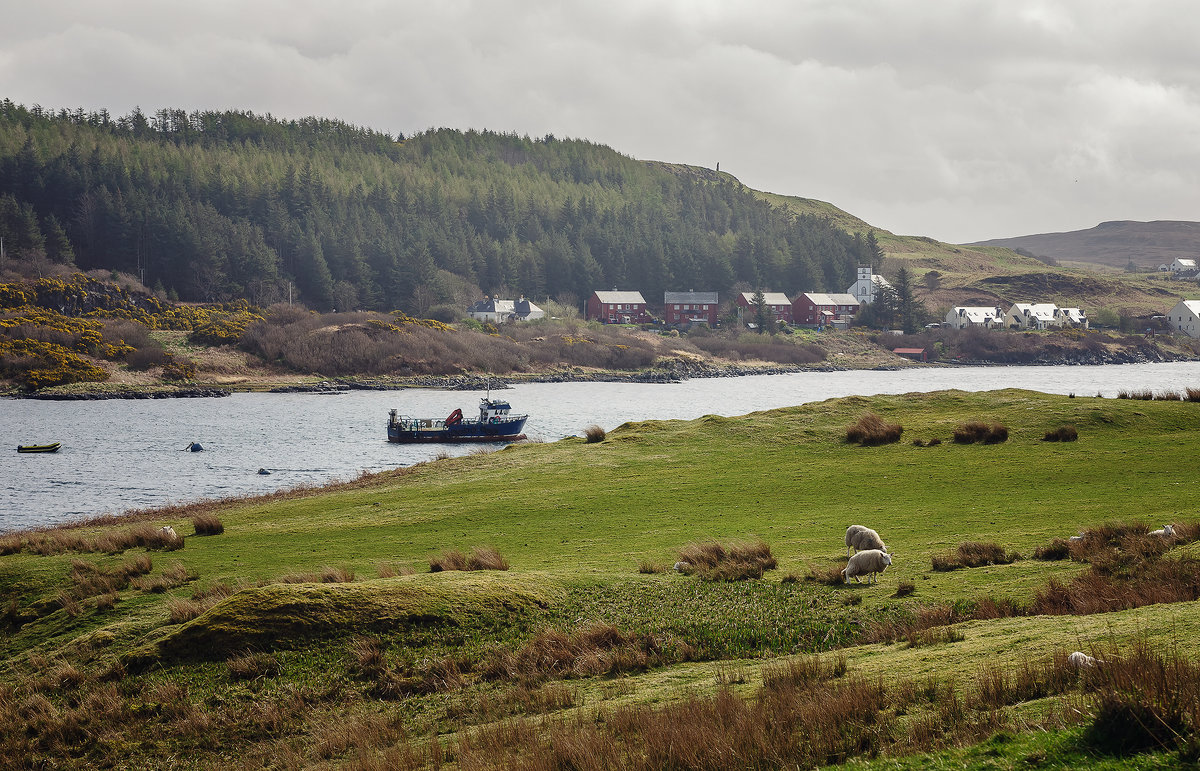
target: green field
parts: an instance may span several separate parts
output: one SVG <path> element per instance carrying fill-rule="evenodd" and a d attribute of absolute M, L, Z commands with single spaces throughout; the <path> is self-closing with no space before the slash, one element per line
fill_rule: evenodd
<path fill-rule="evenodd" d="M 256 765 L 268 757 L 281 767 L 395 767 L 400 747 L 443 747 L 447 764 L 473 768 L 469 746 L 496 726 L 530 724 L 562 733 L 568 725 L 617 725 L 612 709 L 666 708 L 725 689 L 755 705 L 766 701 L 757 691 L 774 668 L 799 656 L 844 657 L 847 675 L 891 684 L 941 679 L 968 696 L 982 666 L 1016 667 L 1074 650 L 1121 651 L 1135 641 L 1183 651 L 1200 628 L 1198 603 L 1159 604 L 1111 613 L 963 621 L 952 639 L 921 645 L 867 642 L 877 622 L 903 622 L 929 607 L 968 608 L 985 596 L 1024 605 L 1052 579 L 1065 583 L 1087 568 L 1079 562 L 1030 560 L 1035 549 L 1105 522 L 1193 523 L 1193 471 L 1200 403 L 1065 397 L 1009 390 L 847 398 L 739 417 L 625 424 L 594 444 L 578 438 L 420 464 L 323 491 L 217 505 L 223 535 L 192 536 L 191 510 L 163 511 L 149 519 L 187 536 L 180 551 L 150 551 L 154 569 L 142 579 L 176 576 L 175 586 L 133 584 L 119 591 L 111 608 L 86 595 L 71 603 L 73 560 L 111 571 L 142 553 L 8 553 L 0 557 L 0 599 L 7 608 L 0 648 L 10 684 L 0 687 L 0 711 L 29 729 L 5 740 L 0 752 L 68 766 L 118 762 L 134 767 Z M 1004 730 L 929 745 L 903 764 L 1016 768 L 1030 756 L 1079 764 L 1078 725 L 1044 720 L 1072 697 L 1049 697 L 1008 705 Z M 711 542 L 766 542 L 779 565 L 756 581 L 708 581 L 669 570 L 683 546 Z M 495 675 L 550 632 L 568 639 L 604 623 L 626 638 L 656 641 L 635 656 L 633 642 L 559 669 Z M 804 580 L 809 573 L 829 572 L 845 561 L 844 530 L 855 522 L 878 529 L 896 559 L 876 585 L 831 586 Z M 1011 563 L 935 573 L 930 560 L 970 541 L 993 542 L 1024 557 Z M 847 444 L 844 429 L 868 410 L 904 427 L 902 441 L 876 448 Z M 429 571 L 431 556 L 492 546 L 510 564 L 508 571 Z M 956 426 L 973 420 L 1005 425 L 1009 440 L 995 445 L 960 445 L 949 440 Z M 180 603 L 214 590 L 223 597 L 197 618 L 172 618 Z M 120 693 L 113 719 L 83 718 L 83 705 L 112 690 Z M 1180 755 L 1164 750 L 1106 762 L 1155 768 L 1179 763 Z M 1066 423 L 1078 428 L 1078 442 L 1045 443 L 1043 434 Z M 887 723 L 903 734 L 920 718 L 892 706 Z M 115 523 L 72 531 L 87 538 L 134 525 Z M 1171 549 L 1170 558 L 1200 555 L 1195 542 Z M 353 575 L 354 581 L 321 583 L 321 571 Z M 879 763 L 896 768 L 885 741 Z M 848 759 L 865 764 L 874 753 L 865 749 Z M 109 715 L 93 703 L 86 715 Z"/>

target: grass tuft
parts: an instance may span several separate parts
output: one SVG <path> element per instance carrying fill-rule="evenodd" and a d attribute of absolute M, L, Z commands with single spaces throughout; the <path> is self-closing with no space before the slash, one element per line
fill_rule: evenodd
<path fill-rule="evenodd" d="M 899 441 L 904 430 L 899 424 L 889 423 L 880 416 L 871 412 L 862 415 L 857 421 L 846 428 L 846 440 L 853 444 L 859 444 L 863 446 L 876 446 L 892 443 Z"/>
<path fill-rule="evenodd" d="M 1070 442 L 1077 441 L 1078 437 L 1077 429 L 1072 425 L 1062 425 L 1056 429 L 1046 432 L 1042 441 L 1055 442 Z"/>
<path fill-rule="evenodd" d="M 606 431 L 598 425 L 592 425 L 584 430 L 584 434 L 587 443 L 595 443 L 602 442 L 606 437 Z"/>

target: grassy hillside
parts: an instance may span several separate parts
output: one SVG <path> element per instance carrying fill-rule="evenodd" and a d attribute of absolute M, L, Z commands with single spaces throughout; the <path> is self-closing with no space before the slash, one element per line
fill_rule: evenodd
<path fill-rule="evenodd" d="M 198 767 L 264 763 L 354 768 L 523 765 L 512 753 L 534 753 L 547 768 L 570 768 L 563 746 L 608 759 L 626 742 L 637 758 L 655 757 L 655 740 L 643 727 L 716 710 L 748 720 L 775 702 L 817 652 L 835 690 L 886 677 L 890 695 L 871 714 L 870 740 L 818 756 L 822 764 L 875 751 L 906 756 L 1008 733 L 998 754 L 1050 752 L 1079 761 L 1081 733 L 1096 712 L 1088 681 L 1066 680 L 1053 661 L 1072 648 L 1123 656 L 1137 639 L 1153 647 L 1188 639 L 1200 630 L 1197 602 L 1155 605 L 1101 614 L 981 618 L 888 644 L 906 624 L 933 615 L 968 619 L 987 599 L 1026 606 L 1053 580 L 1066 585 L 1088 568 L 1078 561 L 1029 559 L 1052 540 L 1119 519 L 1151 526 L 1194 520 L 1188 463 L 1200 417 L 1197 403 L 1070 398 L 1010 390 L 848 398 L 746 416 L 626 424 L 596 443 L 573 439 L 431 462 L 315 492 L 146 513 L 129 520 L 0 539 L 0 599 L 7 608 L 0 647 L 7 683 L 0 691 L 4 719 L 29 729 L 2 738 L 4 756 L 85 765 L 112 761 L 147 767 L 177 756 Z M 665 570 L 687 545 L 764 541 L 779 564 L 760 578 L 727 583 Z M 835 572 L 845 558 L 843 531 L 854 521 L 876 527 L 894 553 L 895 562 L 876 585 L 826 585 L 803 578 Z M 1008 699 L 998 712 L 981 704 L 986 663 L 1051 666 L 1052 690 Z M 1024 559 L 948 572 L 932 571 L 933 560 L 970 541 L 993 542 Z M 904 427 L 903 442 L 877 447 L 846 444 L 844 428 L 869 410 Z M 442 554 L 494 548 L 508 570 L 428 572 Z M 958 692 L 975 728 L 954 724 L 903 682 Z M 166 524 L 187 537 L 178 551 L 116 545 L 116 536 Z M 949 442 L 956 426 L 973 420 L 1005 425 L 1009 440 L 990 446 Z M 957 751 L 910 762 L 983 764 L 982 756 Z M 1043 434 L 1066 423 L 1078 427 L 1078 442 L 1044 443 Z M 193 516 L 219 517 L 224 533 L 193 536 Z M 1182 542 L 1162 559 L 1189 566 L 1198 546 Z M 88 551 L 89 543 L 106 538 L 108 550 Z"/>
<path fill-rule="evenodd" d="M 968 245 L 946 244 L 927 237 L 897 235 L 874 227 L 828 203 L 809 199 L 765 193 L 755 193 L 776 206 L 795 213 L 823 218 L 847 232 L 874 232 L 887 257 L 883 274 L 892 275 L 903 264 L 914 277 L 917 293 L 931 311 L 945 310 L 956 305 L 1010 305 L 1016 302 L 1052 302 L 1067 307 L 1080 307 L 1094 316 L 1101 309 L 1127 315 L 1162 314 L 1182 298 L 1191 299 L 1200 295 L 1200 290 L 1191 282 L 1172 282 L 1157 274 L 1129 274 L 1112 270 L 1112 263 L 1086 256 L 1102 248 L 1106 251 L 1134 248 L 1128 243 L 1133 236 L 1101 227 L 1089 232 L 1088 249 L 1033 249 L 1033 253 L 1051 258 L 1048 262 L 1013 252 L 1014 247 L 1031 248 L 1021 239 L 1000 240 Z M 1151 223 L 1162 226 L 1163 247 L 1178 250 L 1179 234 L 1164 226 L 1195 223 Z M 1156 236 L 1139 230 L 1142 247 Z M 936 271 L 937 281 L 930 285 L 925 275 Z M 1110 233 L 1114 239 L 1111 245 L 1104 240 Z M 1129 256 L 1124 258 L 1119 267 L 1123 268 Z"/>

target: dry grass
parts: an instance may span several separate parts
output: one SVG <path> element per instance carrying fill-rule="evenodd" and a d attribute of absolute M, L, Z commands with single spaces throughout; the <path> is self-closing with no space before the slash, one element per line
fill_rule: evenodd
<path fill-rule="evenodd" d="M 960 444 L 971 444 L 975 443 L 990 444 L 1004 443 L 1008 438 L 1008 428 L 1000 424 L 975 421 L 961 424 L 953 430 L 953 442 Z"/>
<path fill-rule="evenodd" d="M 437 572 L 453 570 L 509 570 L 509 564 L 494 547 L 474 547 L 469 556 L 456 549 L 449 549 L 441 555 L 434 556 L 429 558 L 430 572 Z"/>
<path fill-rule="evenodd" d="M 845 584 L 845 577 L 842 572 L 846 568 L 847 560 L 843 558 L 833 565 L 825 568 L 813 568 L 810 566 L 807 574 L 805 576 L 803 580 L 831 586 Z"/>
<path fill-rule="evenodd" d="M 727 547 L 716 541 L 690 544 L 679 550 L 678 561 L 687 565 L 681 572 L 698 575 L 708 581 L 730 581 L 762 578 L 764 571 L 777 568 L 777 562 L 766 543 L 762 541 L 749 543 L 735 542 Z"/>
<path fill-rule="evenodd" d="M 590 677 L 642 671 L 669 663 L 688 660 L 696 654 L 691 647 L 679 642 L 668 644 L 657 637 L 645 634 L 625 634 L 610 624 L 595 623 L 570 632 L 553 629 L 544 630 L 517 650 L 501 649 L 494 651 L 481 668 L 481 674 L 485 679 L 532 683 L 551 678 Z"/>
<path fill-rule="evenodd" d="M 224 533 L 224 526 L 219 517 L 213 513 L 200 513 L 192 517 L 192 524 L 194 529 L 194 533 L 199 536 L 218 535 Z"/>
<path fill-rule="evenodd" d="M 1077 429 L 1072 425 L 1062 425 L 1056 429 L 1046 432 L 1043 438 L 1044 441 L 1055 442 L 1070 442 L 1077 441 L 1078 437 Z"/>
<path fill-rule="evenodd" d="M 584 430 L 584 434 L 587 443 L 595 443 L 602 442 L 606 437 L 606 431 L 598 425 L 592 425 Z"/>
<path fill-rule="evenodd" d="M 227 672 L 230 680 L 238 681 L 253 680 L 277 676 L 280 672 L 280 666 L 278 661 L 272 654 L 248 651 L 227 661 Z"/>
<path fill-rule="evenodd" d="M 416 572 L 412 567 L 406 564 L 403 565 L 394 563 L 380 563 L 376 566 L 378 578 L 391 578 L 399 576 L 411 575 Z"/>
<path fill-rule="evenodd" d="M 875 446 L 892 443 L 899 441 L 904 430 L 899 424 L 889 423 L 877 414 L 868 412 L 861 416 L 858 421 L 846 428 L 846 441 L 864 446 Z"/>
<path fill-rule="evenodd" d="M 354 582 L 356 576 L 352 569 L 345 567 L 326 566 L 316 571 L 303 572 L 287 574 L 279 578 L 276 582 L 285 584 L 300 583 L 349 583 Z"/>
<path fill-rule="evenodd" d="M 1017 552 L 1006 552 L 998 543 L 964 542 L 957 547 L 956 551 L 948 555 L 932 555 L 931 560 L 933 570 L 945 572 L 963 568 L 978 567 L 990 565 L 1009 564 L 1021 558 Z"/>

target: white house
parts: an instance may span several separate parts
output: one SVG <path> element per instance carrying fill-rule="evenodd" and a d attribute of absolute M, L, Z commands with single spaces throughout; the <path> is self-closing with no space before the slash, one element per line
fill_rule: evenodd
<path fill-rule="evenodd" d="M 1056 306 L 1052 303 L 1015 303 L 1006 314 L 1004 320 L 1004 326 L 1008 328 L 1025 330 L 1050 328 L 1058 325 L 1055 315 Z"/>
<path fill-rule="evenodd" d="M 1065 328 L 1080 328 L 1085 329 L 1089 328 L 1089 322 L 1084 312 L 1078 308 L 1056 308 L 1054 312 L 1056 321 L 1056 325 Z"/>
<path fill-rule="evenodd" d="M 859 304 L 870 304 L 883 289 L 892 289 L 891 285 L 882 276 L 874 274 L 870 266 L 859 266 L 857 270 L 857 281 L 847 289 L 845 294 L 853 295 Z"/>
<path fill-rule="evenodd" d="M 490 297 L 475 303 L 468 310 L 468 314 L 477 320 L 498 323 L 515 320 L 525 321 L 544 318 L 545 312 L 524 297 L 516 301 L 499 299 L 495 297 Z"/>
<path fill-rule="evenodd" d="M 1174 330 L 1188 335 L 1193 338 L 1200 337 L 1200 300 L 1182 300 L 1167 313 L 1169 323 Z"/>
<path fill-rule="evenodd" d="M 1170 266 L 1171 272 L 1176 273 L 1193 272 L 1197 270 L 1196 260 L 1187 258 L 1176 258 Z"/>
<path fill-rule="evenodd" d="M 1005 314 L 1002 308 L 996 307 L 979 307 L 957 306 L 947 312 L 945 319 L 945 326 L 960 329 L 973 327 L 990 328 L 1002 326 Z"/>

